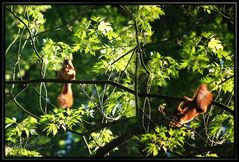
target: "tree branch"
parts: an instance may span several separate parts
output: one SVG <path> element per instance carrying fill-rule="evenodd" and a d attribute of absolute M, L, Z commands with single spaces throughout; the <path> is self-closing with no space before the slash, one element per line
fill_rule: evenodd
<path fill-rule="evenodd" d="M 116 147 L 122 144 L 134 136 L 134 134 L 130 132 L 126 132 L 126 133 L 113 140 L 97 150 L 95 156 L 96 157 L 103 157 L 108 153 L 114 149 Z"/>
<path fill-rule="evenodd" d="M 128 92 L 133 94 L 135 93 L 134 90 L 133 90 L 122 85 L 113 81 L 107 80 L 66 80 L 50 79 L 37 79 L 33 80 L 24 80 L 20 81 L 22 80 L 9 81 L 5 81 L 5 84 L 19 84 L 36 83 L 46 82 L 51 83 L 68 83 L 85 84 L 109 84 L 113 86 L 115 86 Z"/>
<path fill-rule="evenodd" d="M 227 106 L 221 103 L 217 102 L 213 102 L 212 104 L 219 107 L 224 110 L 228 112 L 235 117 L 235 112 L 227 107 Z"/>
<path fill-rule="evenodd" d="M 49 79 L 38 79 L 34 80 L 21 80 L 9 81 L 5 81 L 5 84 L 21 84 L 38 83 L 42 82 L 61 83 L 68 83 L 85 84 L 108 84 L 116 87 L 126 91 L 132 94 L 135 94 L 135 91 L 120 84 L 113 81 L 107 80 L 67 80 Z M 184 98 L 169 96 L 156 94 L 144 93 L 139 93 L 138 96 L 141 97 L 157 98 L 165 100 L 177 101 L 181 101 L 185 100 Z M 222 109 L 227 111 L 228 112 L 232 115 L 235 116 L 235 112 L 226 106 L 222 104 L 217 102 L 213 102 L 212 104 L 217 106 Z"/>

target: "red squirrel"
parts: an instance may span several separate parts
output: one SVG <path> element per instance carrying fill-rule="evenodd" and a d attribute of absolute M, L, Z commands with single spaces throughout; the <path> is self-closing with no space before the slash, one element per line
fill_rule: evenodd
<path fill-rule="evenodd" d="M 175 127 L 181 127 L 182 125 L 191 121 L 200 114 L 202 114 L 206 112 L 208 107 L 210 106 L 213 100 L 213 94 L 209 91 L 208 90 L 206 85 L 205 84 L 201 84 L 195 92 L 193 97 L 192 98 L 192 99 L 186 96 L 184 96 L 184 99 L 186 99 L 186 101 L 183 101 L 178 105 L 176 114 L 174 116 L 176 119 L 176 121 L 171 121 L 169 124 L 170 126 Z"/>
<path fill-rule="evenodd" d="M 58 106 L 62 108 L 70 108 L 73 104 L 73 95 L 71 87 L 71 83 L 64 83 L 61 93 L 58 97 Z M 70 59 L 65 59 L 67 60 L 64 60 L 62 67 L 59 72 L 58 79 L 63 80 L 75 80 L 76 73 L 73 65 Z"/>

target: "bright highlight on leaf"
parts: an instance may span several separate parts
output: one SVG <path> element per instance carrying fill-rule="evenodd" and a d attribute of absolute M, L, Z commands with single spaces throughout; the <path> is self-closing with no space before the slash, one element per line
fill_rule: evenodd
<path fill-rule="evenodd" d="M 105 35 L 107 32 L 112 31 L 113 31 L 113 30 L 110 23 L 109 22 L 101 21 L 99 25 L 98 26 L 98 30 L 100 31 Z"/>
<path fill-rule="evenodd" d="M 214 38 L 213 38 L 209 41 L 208 45 L 209 49 L 210 47 L 214 53 L 219 50 L 223 50 L 222 42 L 221 41 Z"/>

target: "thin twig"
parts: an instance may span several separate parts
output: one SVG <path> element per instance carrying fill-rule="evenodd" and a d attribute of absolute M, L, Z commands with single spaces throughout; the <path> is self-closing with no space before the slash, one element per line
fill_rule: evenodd
<path fill-rule="evenodd" d="M 44 78 L 42 77 L 43 73 L 42 75 L 43 64 L 43 60 L 41 56 L 39 54 L 37 50 L 35 45 L 33 36 L 29 28 L 25 22 L 16 15 L 16 14 L 6 7 L 7 10 L 12 13 L 12 15 L 16 18 L 22 23 L 23 23 L 23 24 L 27 30 L 30 36 L 31 43 L 34 51 L 38 58 L 39 58 L 41 62 L 41 66 L 40 73 L 41 78 Z"/>
<path fill-rule="evenodd" d="M 16 37 L 10 44 L 6 49 L 5 54 L 6 55 L 11 47 L 16 41 L 18 39 L 20 31 L 20 30 L 19 28 L 18 35 Z"/>
<path fill-rule="evenodd" d="M 97 88 L 96 84 L 94 84 L 95 90 L 96 88 L 96 93 L 98 100 L 100 104 L 101 105 L 102 105 L 102 101 L 101 101 L 99 92 Z"/>
<path fill-rule="evenodd" d="M 146 91 L 148 94 L 150 89 L 149 82 L 150 73 L 144 62 L 143 53 L 144 53 L 141 47 L 140 41 L 138 35 L 139 37 L 139 31 L 137 21 L 136 19 L 128 7 L 124 6 L 121 7 L 126 10 L 126 12 L 130 15 L 134 22 L 135 32 L 137 46 L 137 50 L 138 54 L 136 53 L 137 54 L 136 61 L 136 74 L 134 75 L 138 76 L 137 73 L 137 69 L 138 69 L 137 65 L 137 61 L 141 61 L 140 62 L 144 69 L 147 75 L 146 87 Z M 142 109 L 141 109 L 143 113 L 142 116 L 142 125 L 146 132 L 144 120 L 144 116 L 145 116 L 150 120 L 151 116 L 150 114 L 146 114 L 145 109 L 145 103 Z M 140 110 L 137 107 L 137 97 L 136 99 L 136 108 L 138 111 Z M 149 107 L 149 113 L 151 112 L 151 108 L 149 104 L 148 109 Z M 148 129 L 149 131 L 149 127 L 150 121 L 148 123 Z M 146 96 L 145 100 L 149 99 Z M 138 77 L 137 80 L 134 81 L 137 81 L 135 84 L 138 82 Z M 139 113 L 140 112 L 136 112 L 138 113 L 137 117 L 139 114 Z M 136 94 L 137 95 L 138 95 L 137 91 Z"/>
<path fill-rule="evenodd" d="M 145 48 L 149 48 L 149 47 L 157 45 L 158 46 L 163 43 L 164 43 L 176 40 L 177 39 L 182 37 L 198 27 L 198 26 L 203 24 L 204 23 L 205 23 L 215 17 L 218 13 L 214 14 L 213 14 L 204 19 L 200 20 L 199 21 L 194 23 L 195 24 L 197 24 L 190 27 L 184 32 L 170 39 L 161 40 L 157 42 L 149 43 L 145 45 Z"/>
<path fill-rule="evenodd" d="M 135 35 L 137 44 L 136 49 L 137 47 L 137 51 L 135 53 L 135 69 L 134 80 L 135 86 L 134 84 L 135 96 L 135 101 L 136 115 L 139 119 L 140 120 L 139 103 L 139 99 L 138 92 L 139 94 L 138 87 L 138 66 L 139 68 L 138 61 L 140 60 L 139 57 L 138 51 L 140 53 L 141 50 L 139 41 L 138 36 L 138 27 L 137 22 L 134 16 L 130 10 L 125 6 L 119 6 L 121 7 L 128 13 L 133 20 L 134 21 L 135 33 L 136 31 Z"/>
<path fill-rule="evenodd" d="M 21 47 L 23 34 L 24 32 L 24 28 L 21 33 L 21 37 L 20 37 L 18 45 L 17 60 L 13 67 L 13 75 L 12 77 L 14 81 L 16 77 L 16 68 L 18 64 L 18 70 L 20 74 L 20 71 L 21 70 L 20 67 L 19 63 L 20 65 L 21 53 L 26 44 L 26 41 L 24 42 L 22 46 Z M 13 84 L 11 88 L 11 93 L 13 92 L 15 85 Z M 21 76 L 21 74 L 20 76 L 21 80 L 23 80 Z"/>
<path fill-rule="evenodd" d="M 112 65 L 127 55 L 131 52 L 135 50 L 135 47 L 133 48 L 129 51 L 118 58 L 112 63 L 109 64 Z"/>
<path fill-rule="evenodd" d="M 55 105 L 54 105 L 51 103 L 41 94 L 40 93 L 37 89 L 37 88 L 34 87 L 34 89 L 45 101 L 49 104 L 54 107 L 58 107 Z"/>
<path fill-rule="evenodd" d="M 104 97 L 106 93 L 107 88 L 107 84 L 105 84 L 103 90 L 101 94 L 102 98 L 101 96 L 102 100 L 101 102 L 104 103 Z M 109 75 L 108 79 L 109 81 L 113 73 L 113 71 L 111 71 L 110 75 Z"/>
<path fill-rule="evenodd" d="M 90 154 L 92 155 L 92 150 L 91 152 L 90 148 L 88 144 L 85 136 L 82 136 L 83 138 L 84 143 Z"/>
<path fill-rule="evenodd" d="M 93 6 L 91 6 L 87 8 L 74 18 L 73 19 L 68 21 L 68 22 L 65 23 L 55 27 L 42 32 L 37 34 L 33 35 L 33 38 L 37 37 L 41 35 L 45 34 L 54 30 L 56 30 L 68 25 L 73 23 L 75 21 L 83 16 L 89 9 L 93 8 Z"/>
<path fill-rule="evenodd" d="M 5 106 L 13 99 L 16 97 L 25 90 L 28 86 L 27 84 L 26 86 L 25 86 L 21 89 L 13 96 L 12 95 L 12 99 L 11 97 L 6 103 L 5 101 Z"/>
<path fill-rule="evenodd" d="M 39 119 L 41 118 L 36 115 L 32 113 L 27 110 L 17 101 L 16 96 L 14 99 L 15 104 L 21 108 L 24 112 L 37 119 Z"/>
<path fill-rule="evenodd" d="M 226 78 L 217 85 L 220 85 L 234 77 L 234 75 L 231 76 Z"/>
<path fill-rule="evenodd" d="M 124 69 L 121 73 L 121 74 L 118 79 L 118 83 L 120 80 L 124 74 L 124 73 L 126 70 L 133 57 L 135 50 L 134 48 L 134 51 L 133 51 L 129 60 Z M 104 100 L 106 101 L 110 98 L 111 94 L 113 94 L 116 89 L 116 87 L 114 87 L 114 88 L 110 93 L 107 98 L 107 99 Z"/>
<path fill-rule="evenodd" d="M 104 118 L 108 121 L 109 121 L 109 117 L 107 117 L 104 113 L 103 111 L 102 113 L 102 111 L 95 101 L 87 94 L 83 88 L 81 88 L 83 92 L 87 97 L 94 105 L 99 111 Z"/>

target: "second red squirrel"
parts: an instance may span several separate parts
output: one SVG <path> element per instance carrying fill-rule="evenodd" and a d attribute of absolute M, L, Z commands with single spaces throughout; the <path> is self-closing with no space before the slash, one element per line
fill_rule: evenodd
<path fill-rule="evenodd" d="M 70 108 L 73 104 L 73 93 L 71 87 L 71 83 L 64 83 L 61 93 L 58 97 L 58 106 L 62 108 Z M 75 80 L 76 73 L 73 65 L 70 59 L 64 60 L 62 67 L 59 72 L 58 79 L 63 80 Z"/>
<path fill-rule="evenodd" d="M 200 114 L 202 114 L 206 112 L 208 108 L 211 104 L 213 100 L 213 94 L 209 91 L 208 90 L 206 84 L 201 84 L 195 92 L 193 97 L 192 98 L 192 99 L 186 96 L 184 96 L 184 99 L 186 99 L 186 101 L 183 101 L 178 105 L 177 110 L 174 116 L 176 119 L 176 121 L 171 121 L 169 125 L 173 127 L 181 127 L 182 125 L 191 121 Z"/>

